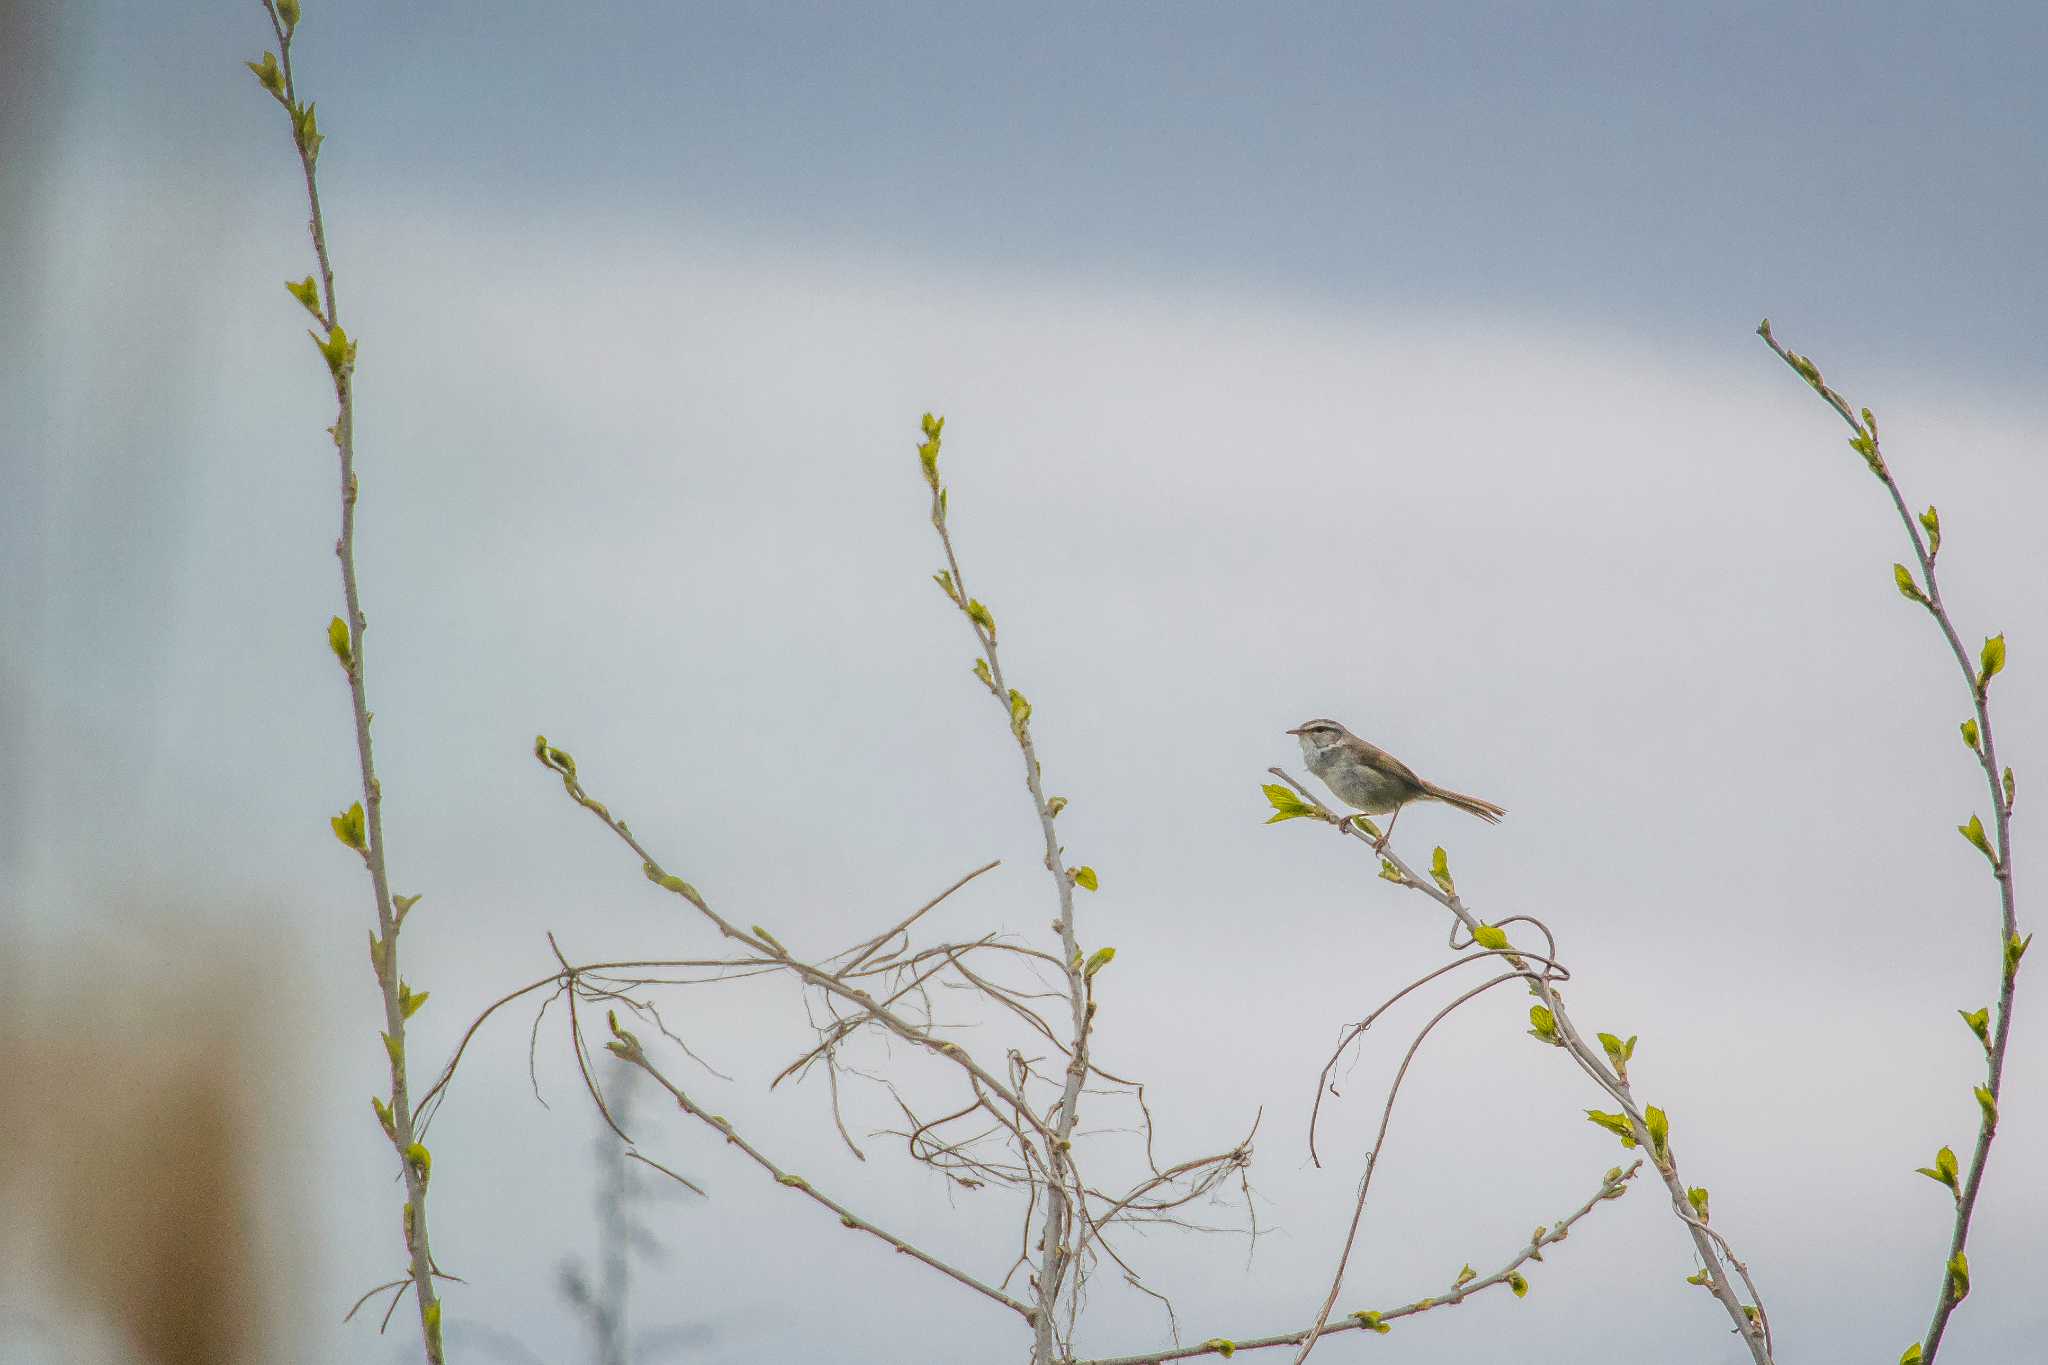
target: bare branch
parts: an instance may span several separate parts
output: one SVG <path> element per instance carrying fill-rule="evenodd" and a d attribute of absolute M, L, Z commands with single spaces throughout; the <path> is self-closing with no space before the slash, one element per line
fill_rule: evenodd
<path fill-rule="evenodd" d="M 834 974 L 843 977 L 855 970 L 885 943 L 904 933 L 926 914 L 968 883 L 1000 865 L 1000 859 L 995 859 L 966 874 L 914 911 L 902 921 L 869 940 L 856 950 L 846 950 L 857 954 Z"/>
<path fill-rule="evenodd" d="M 684 1112 L 713 1128 L 783 1186 L 795 1189 L 837 1215 L 843 1227 L 868 1233 L 899 1251 L 1014 1311 L 1028 1322 L 1035 1316 L 1032 1307 L 958 1269 L 858 1215 L 849 1208 L 815 1188 L 803 1177 L 788 1173 L 737 1132 L 730 1121 L 702 1109 L 650 1062 L 638 1041 L 629 1031 L 615 1029 L 616 1038 L 607 1047 L 625 1061 L 640 1068 L 671 1094 Z"/>
<path fill-rule="evenodd" d="M 1768 1315 L 1744 1267 L 1729 1253 L 1724 1267 L 1725 1238 L 1694 1213 L 1669 1143 L 1653 1139 L 1645 1112 L 1634 1098 L 1628 1080 L 1608 1066 L 1603 1051 L 1588 1045 L 1569 1015 L 1548 968 L 1540 971 L 1525 961 L 1534 955 L 1519 950 L 1503 954 L 1554 1018 L 1558 1043 L 1586 1075 L 1618 1104 L 1636 1144 L 1655 1155 L 1654 1165 L 1671 1198 L 1672 1213 L 1686 1228 L 1708 1279 L 1704 1282 L 1724 1309 L 1757 1365 L 1772 1365 L 1772 1338 Z M 1382 876 L 1433 900 L 1450 912 L 1474 942 L 1482 925 L 1457 894 L 1416 873 L 1390 848 L 1373 850 L 1382 862 Z M 1371 849 L 1376 841 L 1352 823 L 1339 824 L 1339 817 L 1282 768 L 1268 769 L 1296 792 L 1317 818 L 1334 825 Z M 1727 1273 L 1731 1266 L 1753 1295 L 1748 1305 L 1737 1295 Z M 1543 930 L 1555 956 L 1554 937 Z M 1459 944 L 1454 925 L 1451 943 Z"/>
<path fill-rule="evenodd" d="M 1084 1360 L 1067 1359 L 1060 1365 L 1162 1365 L 1166 1362 L 1225 1354 L 1226 1344 L 1231 1354 L 1251 1350 L 1302 1345 L 1313 1339 L 1359 1330 L 1385 1331 L 1395 1321 L 1439 1308 L 1456 1306 L 1480 1291 L 1506 1284 L 1513 1288 L 1523 1265 L 1541 1258 L 1542 1249 L 1565 1239 L 1573 1227 L 1601 1203 L 1621 1196 L 1643 1164 L 1640 1159 L 1625 1169 L 1613 1169 L 1603 1178 L 1599 1191 L 1572 1213 L 1546 1229 L 1541 1229 L 1515 1256 L 1493 1273 L 1457 1284 L 1442 1295 L 1421 1299 L 1384 1311 L 1356 1313 L 1337 1323 L 1250 1339 L 1229 1340 L 1217 1338 L 1198 1345 L 1140 1354 Z M 1517 1295 L 1527 1290 L 1525 1282 Z"/>

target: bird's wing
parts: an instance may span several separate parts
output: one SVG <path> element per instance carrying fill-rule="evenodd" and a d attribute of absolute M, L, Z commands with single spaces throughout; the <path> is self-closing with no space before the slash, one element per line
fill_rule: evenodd
<path fill-rule="evenodd" d="M 1429 785 L 1404 763 L 1390 754 L 1367 741 L 1356 740 L 1366 752 L 1373 764 L 1383 770 L 1426 790 Z"/>

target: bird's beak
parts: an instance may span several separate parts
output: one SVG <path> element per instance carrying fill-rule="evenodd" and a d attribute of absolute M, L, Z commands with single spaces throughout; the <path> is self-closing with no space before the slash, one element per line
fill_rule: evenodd
<path fill-rule="evenodd" d="M 1294 736 L 1299 736 L 1301 733 L 1301 727 L 1295 727 L 1285 731 L 1286 734 Z"/>

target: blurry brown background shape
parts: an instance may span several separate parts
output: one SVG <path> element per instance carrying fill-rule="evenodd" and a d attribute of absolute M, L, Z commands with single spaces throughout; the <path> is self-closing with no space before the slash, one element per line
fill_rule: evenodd
<path fill-rule="evenodd" d="M 258 983 L 277 981 L 278 959 L 189 942 L 125 965 L 109 964 L 104 942 L 39 946 L 40 979 L 67 983 L 39 998 L 12 991 L 0 1029 L 0 1325 L 0 1359 L 146 1365 L 226 1365 L 290 1358 L 277 1350 L 297 1310 L 288 1229 L 305 1225 L 296 1183 L 270 1174 L 266 1139 L 290 1121 L 277 1104 L 277 1059 L 261 1055 L 285 1024 Z M 21 957 L 12 954 L 8 975 L 21 983 Z"/>

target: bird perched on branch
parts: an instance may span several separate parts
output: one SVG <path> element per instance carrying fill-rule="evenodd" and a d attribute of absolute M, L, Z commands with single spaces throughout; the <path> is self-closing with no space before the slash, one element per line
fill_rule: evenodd
<path fill-rule="evenodd" d="M 1435 800 L 1459 808 L 1490 823 L 1496 823 L 1507 813 L 1501 806 L 1427 782 L 1398 759 L 1358 737 L 1334 720 L 1315 718 L 1285 732 L 1298 738 L 1307 767 L 1339 798 L 1363 813 L 1395 817 L 1373 845 L 1377 851 L 1385 848 L 1402 807 L 1415 800 Z M 1336 822 L 1340 834 L 1355 816 L 1351 814 Z"/>

